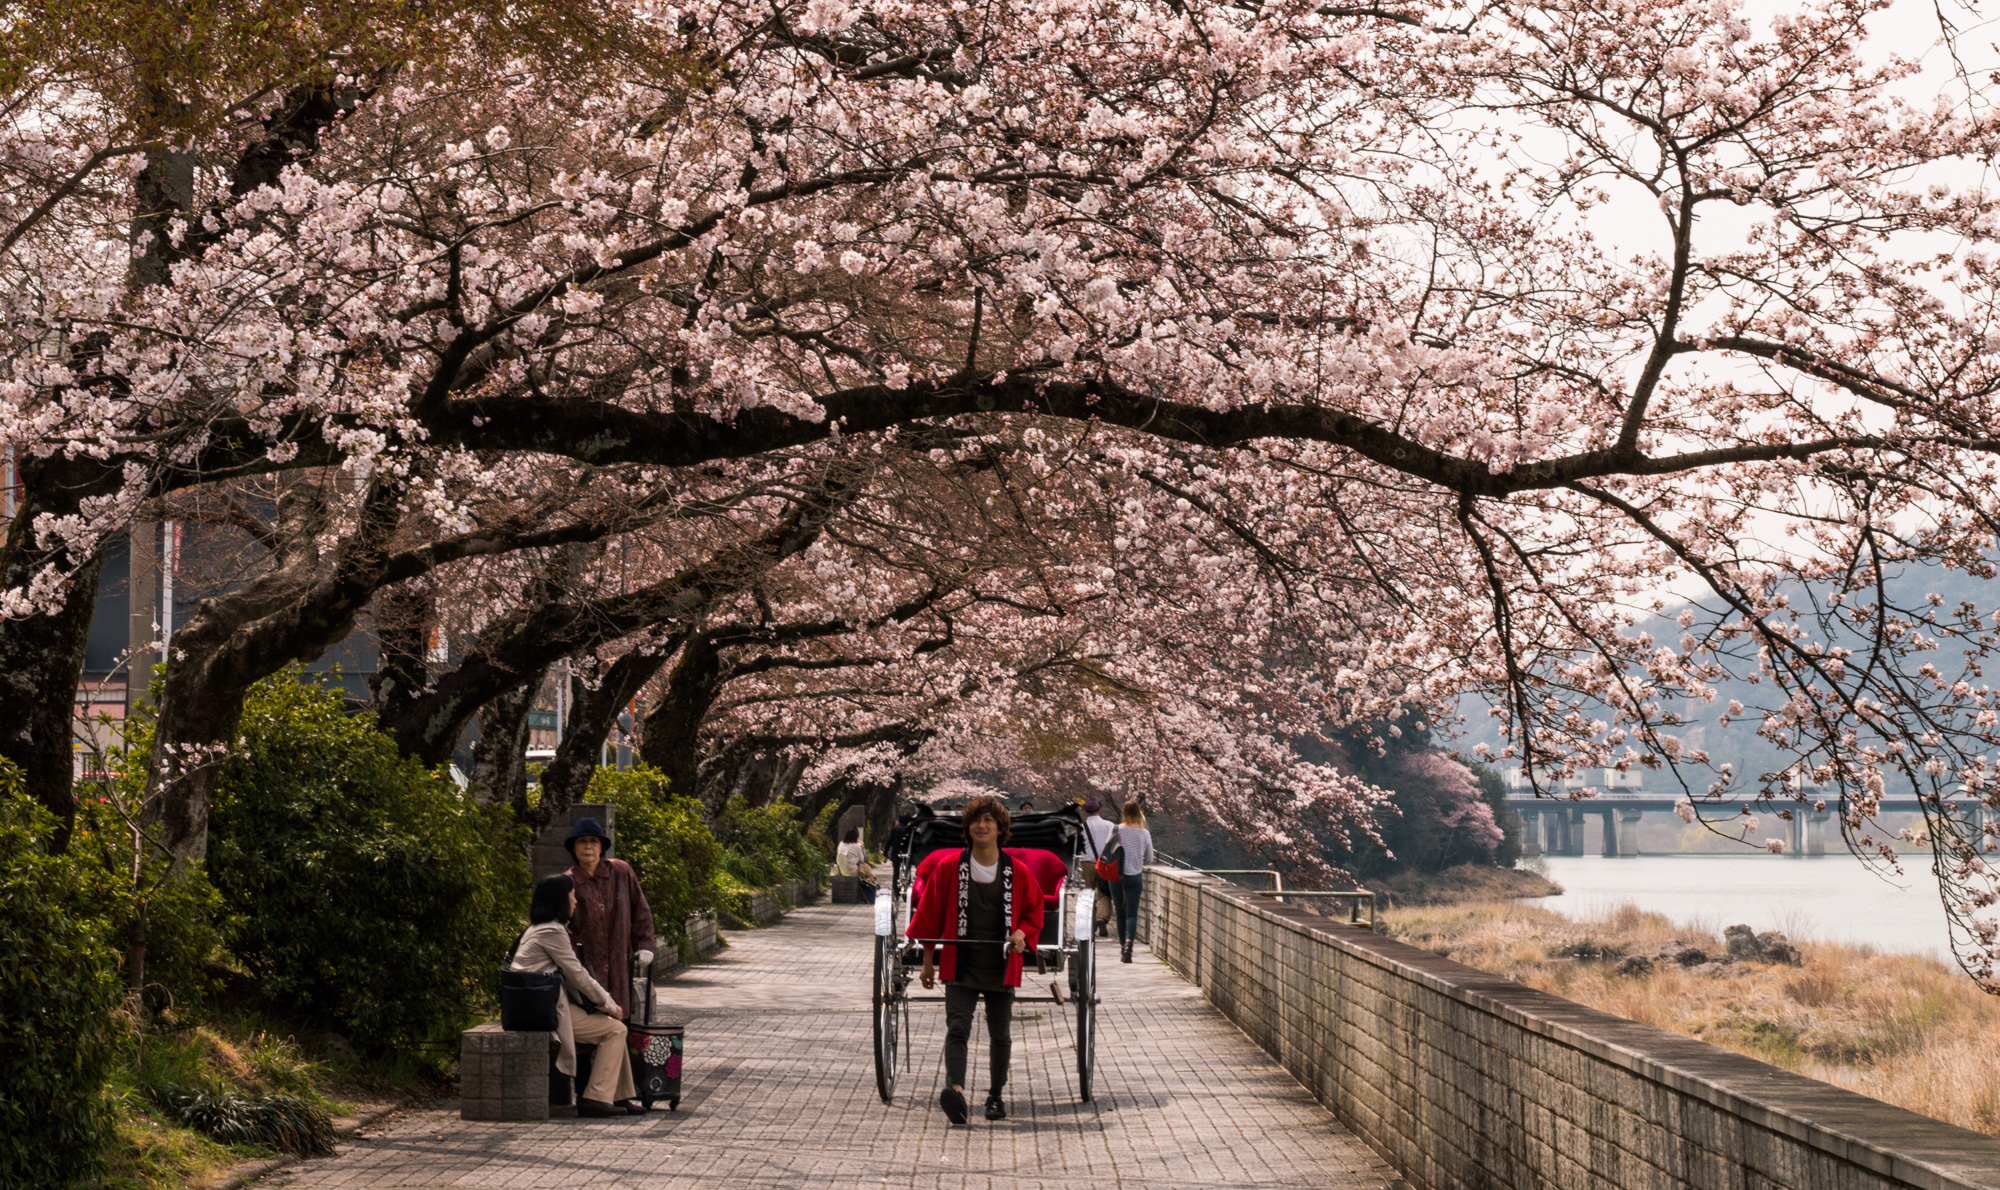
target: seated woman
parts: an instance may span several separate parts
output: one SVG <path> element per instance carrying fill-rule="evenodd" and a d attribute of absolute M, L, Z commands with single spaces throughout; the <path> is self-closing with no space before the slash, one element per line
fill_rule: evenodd
<path fill-rule="evenodd" d="M 865 848 L 861 839 L 862 831 L 858 826 L 848 830 L 836 851 L 836 871 L 839 876 L 857 878 L 859 892 L 863 901 L 872 904 L 877 894 L 877 887 L 872 880 L 873 870 L 866 862 Z"/>
<path fill-rule="evenodd" d="M 1044 894 L 1029 864 L 1019 863 L 1002 848 L 1010 833 L 1009 813 L 996 798 L 980 796 L 967 805 L 962 820 L 966 849 L 943 852 L 918 900 L 906 933 L 913 939 L 944 939 L 941 976 L 947 984 L 945 997 L 947 1086 L 940 1094 L 940 1105 L 953 1124 L 965 1124 L 969 1116 L 964 1092 L 971 1025 L 981 997 L 985 997 L 990 1079 L 984 1114 L 991 1121 L 1007 1117 L 1002 1093 L 1008 1074 L 1011 1044 L 1011 1008 L 1023 974 L 1022 956 L 1042 931 Z M 920 979 L 926 989 L 935 987 L 934 942 L 925 941 Z"/>
<path fill-rule="evenodd" d="M 512 963 L 512 970 L 538 972 L 561 971 L 567 989 L 596 1007 L 596 1012 L 575 1011 L 568 996 L 558 997 L 558 1071 L 573 1078 L 576 1071 L 576 1044 L 596 1044 L 597 1050 L 588 1085 L 580 1089 L 578 1111 L 579 1116 L 605 1117 L 648 1110 L 637 1100 L 621 1009 L 611 995 L 588 973 L 578 959 L 565 926 L 575 910 L 574 884 L 567 874 L 547 877 L 534 888 L 530 909 L 530 925 L 517 944 Z"/>

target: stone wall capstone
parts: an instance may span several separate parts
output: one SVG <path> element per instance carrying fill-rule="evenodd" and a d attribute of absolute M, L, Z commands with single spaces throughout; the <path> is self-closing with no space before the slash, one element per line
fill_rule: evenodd
<path fill-rule="evenodd" d="M 2000 1142 L 1703 1043 L 1590 1009 L 1343 923 L 1269 901 L 1217 878 L 1154 867 L 1147 872 L 1140 936 L 1410 1182 L 1424 1190 L 1577 1188 L 1735 1190 L 2000 1190 Z"/>

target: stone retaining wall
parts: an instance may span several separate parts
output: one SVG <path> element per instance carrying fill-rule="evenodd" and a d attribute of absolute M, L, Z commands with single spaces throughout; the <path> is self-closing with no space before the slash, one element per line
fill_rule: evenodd
<path fill-rule="evenodd" d="M 1420 1189 L 1696 1187 L 1700 1190 L 1843 1190 L 2000 1188 L 2000 1142 L 1683 1037 L 1617 1018 L 1341 923 L 1270 901 L 1217 878 L 1149 868 L 1140 922 L 1141 938 Z"/>
<path fill-rule="evenodd" d="M 788 908 L 809 904 L 816 900 L 821 889 L 821 881 L 808 879 L 788 881 L 753 893 L 751 897 L 751 914 L 754 925 L 765 925 L 779 920 Z"/>

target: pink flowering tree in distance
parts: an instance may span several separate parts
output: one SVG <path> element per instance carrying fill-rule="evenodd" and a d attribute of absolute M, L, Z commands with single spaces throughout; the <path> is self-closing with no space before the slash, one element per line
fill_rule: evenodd
<path fill-rule="evenodd" d="M 1793 796 L 1780 771 L 1809 771 L 1862 854 L 1886 856 L 1869 823 L 1885 790 L 1919 790 L 1963 961 L 1992 976 L 1994 883 L 1978 812 L 2000 806 L 1991 768 L 2000 718 L 1982 668 L 1997 628 L 1980 609 L 1896 594 L 1926 566 L 1989 575 L 1994 525 L 1994 205 L 1982 183 L 1997 134 L 1981 97 L 1955 78 L 1911 104 L 1920 68 L 1869 48 L 1868 23 L 1886 4 L 1837 0 L 1766 17 L 1725 2 L 1547 3 L 1501 9 L 1041 0 L 950 10 L 927 4 L 704 2 L 641 10 L 672 71 L 548 70 L 467 41 L 476 73 L 411 63 L 336 80 L 310 136 L 280 132 L 278 93 L 242 88 L 241 117 L 175 133 L 173 185 L 147 175 L 162 154 L 107 155 L 80 186 L 63 181 L 123 136 L 112 95 L 75 80 L 19 87 L 0 136 L 12 228 L 1 263 L 13 368 L 0 425 L 21 472 L 0 575 L 0 724 L 0 747 L 60 810 L 68 797 L 46 718 L 74 681 L 102 542 L 174 491 L 305 469 L 345 478 L 300 573 L 389 591 L 383 533 L 464 537 L 485 527 L 445 495 L 455 485 L 523 500 L 544 462 L 629 472 L 635 493 L 705 493 L 716 464 L 779 456 L 816 475 L 872 440 L 911 430 L 1014 435 L 1020 450 L 1112 477 L 1130 531 L 1112 533 L 1101 625 L 1182 687 L 1105 748 L 1141 765 L 1147 740 L 1178 740 L 1276 801 L 1313 798 L 1283 749 L 1199 721 L 1266 716 L 1272 742 L 1303 722 L 1356 724 L 1346 691 L 1436 721 L 1467 691 L 1487 695 L 1504 726 L 1500 749 L 1538 781 L 1585 767 L 1661 766 L 1700 803 Z M 1794 758 L 1771 774 L 1728 772 L 1684 739 L 1721 681 L 1761 693 L 1728 709 Z M 729 573 L 810 502 L 784 498 L 735 526 Z M 1242 656 L 1147 644 L 1187 610 Z M 1701 593 L 1672 632 L 1640 625 L 1676 582 Z M 306 632 L 244 661 L 267 672 L 314 647 Z M 1251 674 L 1291 642 L 1304 658 L 1269 683 Z M 647 628 L 662 651 L 702 622 L 686 619 Z M 217 638 L 262 639 L 253 614 Z"/>

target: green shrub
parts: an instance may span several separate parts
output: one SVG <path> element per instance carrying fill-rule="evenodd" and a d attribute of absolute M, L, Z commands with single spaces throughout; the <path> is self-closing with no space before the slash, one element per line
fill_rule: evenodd
<path fill-rule="evenodd" d="M 130 950 L 136 922 L 144 918 L 146 1006 L 153 1011 L 194 1008 L 217 989 L 225 939 L 222 898 L 211 884 L 200 861 L 164 860 L 148 847 L 135 869 L 131 818 L 142 803 L 146 782 L 146 758 L 152 750 L 155 723 L 152 704 L 142 702 L 120 726 L 126 745 L 110 751 L 105 764 L 115 774 L 109 784 L 81 783 L 77 786 L 78 818 L 70 852 L 80 861 L 94 865 L 93 876 L 106 894 L 103 912 L 111 925 L 111 937 L 122 953 Z"/>
<path fill-rule="evenodd" d="M 690 798 L 671 796 L 662 773 L 641 764 L 628 772 L 598 768 L 589 787 L 588 800 L 615 807 L 614 854 L 633 866 L 650 906 L 661 949 L 679 945 L 686 937 L 685 921 L 691 913 L 715 907 L 717 874 L 720 869 L 721 848 L 707 826 L 701 805 Z"/>
<path fill-rule="evenodd" d="M 239 748 L 226 763 L 211 818 L 209 872 L 232 912 L 231 947 L 271 1006 L 296 1021 L 343 1032 L 364 1052 L 429 1049 L 440 1061 L 455 1048 L 453 1034 L 490 1006 L 495 969 L 520 926 L 528 880 L 519 835 L 499 810 L 483 807 L 449 780 L 402 756 L 369 715 L 346 716 L 339 693 L 303 685 L 294 669 L 258 684 L 246 704 Z"/>
<path fill-rule="evenodd" d="M 104 1089 L 118 1054 L 122 1031 L 113 1016 L 122 998 L 119 956 L 109 942 L 109 925 L 98 912 L 107 893 L 90 878 L 90 869 L 69 858 L 50 857 L 46 844 L 57 828 L 56 819 L 20 792 L 17 772 L 0 761 L 0 1186 L 65 1186 L 96 1177 L 113 1132 L 113 1111 Z"/>
<path fill-rule="evenodd" d="M 836 859 L 838 842 L 834 837 L 834 816 L 838 806 L 830 801 L 804 830 L 806 841 L 821 855 L 822 864 L 830 864 Z"/>
<path fill-rule="evenodd" d="M 181 861 L 166 866 L 150 855 L 143 861 L 135 884 L 132 863 L 133 841 L 129 826 L 104 797 L 79 787 L 78 831 L 72 842 L 72 855 L 94 865 L 107 897 L 104 908 L 114 941 L 122 951 L 129 946 L 131 928 L 138 913 L 144 909 L 146 1005 L 153 1011 L 194 1008 L 218 987 L 225 932 L 223 901 L 200 861 Z"/>
<path fill-rule="evenodd" d="M 716 824 L 714 835 L 723 848 L 722 866 L 738 883 L 753 888 L 764 888 L 787 880 L 810 878 L 825 871 L 826 858 L 807 840 L 796 819 L 796 809 L 787 805 L 751 807 L 739 796 L 730 798 Z"/>

